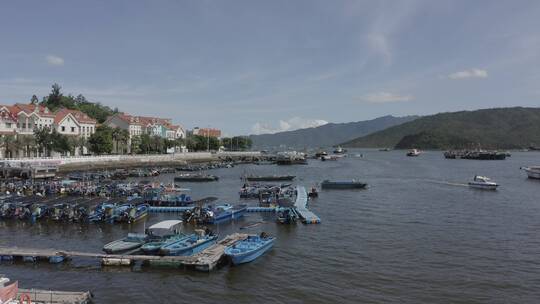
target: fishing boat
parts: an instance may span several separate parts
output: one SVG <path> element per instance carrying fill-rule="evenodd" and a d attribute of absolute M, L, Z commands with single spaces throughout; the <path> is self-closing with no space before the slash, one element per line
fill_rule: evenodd
<path fill-rule="evenodd" d="M 183 239 L 189 237 L 181 233 L 183 221 L 179 220 L 166 220 L 153 225 L 148 228 L 147 233 L 149 237 L 150 241 L 141 246 L 141 250 L 147 254 L 155 254 L 159 252 L 160 248 L 166 245 Z"/>
<path fill-rule="evenodd" d="M 406 155 L 410 157 L 415 157 L 420 155 L 422 153 L 418 150 L 416 149 L 412 149 L 408 151 Z"/>
<path fill-rule="evenodd" d="M 382 148 L 378 150 L 380 151 L 385 152 L 391 151 L 391 149 L 387 147 L 386 148 Z"/>
<path fill-rule="evenodd" d="M 213 175 L 193 174 L 181 174 L 181 175 L 174 177 L 174 181 L 177 182 L 207 182 L 218 181 L 219 179 L 218 177 Z"/>
<path fill-rule="evenodd" d="M 354 180 L 350 181 L 333 181 L 325 180 L 321 183 L 321 187 L 324 189 L 361 189 L 366 188 L 367 184 L 359 181 Z"/>
<path fill-rule="evenodd" d="M 533 166 L 529 167 L 522 167 L 521 169 L 525 171 L 527 173 L 528 177 L 528 178 L 535 179 L 540 179 L 540 166 Z"/>
<path fill-rule="evenodd" d="M 217 235 L 207 234 L 202 235 L 195 234 L 191 234 L 186 238 L 172 242 L 161 247 L 159 251 L 161 255 L 178 256 L 190 256 L 199 252 L 215 244 L 217 239 Z"/>
<path fill-rule="evenodd" d="M 329 154 L 325 151 L 321 150 L 315 153 L 315 158 L 318 159 L 322 157 L 322 156 L 326 156 Z"/>
<path fill-rule="evenodd" d="M 277 214 L 277 222 L 281 224 L 292 224 L 296 223 L 298 219 L 298 215 L 294 209 L 292 208 L 282 208 Z"/>
<path fill-rule="evenodd" d="M 227 203 L 215 206 L 214 208 L 209 208 L 206 212 L 206 216 L 203 217 L 203 223 L 215 224 L 218 223 L 229 221 L 233 219 L 237 219 L 243 216 L 247 210 L 247 205 L 243 204 L 234 206 L 230 204 Z"/>
<path fill-rule="evenodd" d="M 127 216 L 127 221 L 128 223 L 132 223 L 144 218 L 148 215 L 149 207 L 149 205 L 145 204 L 140 204 L 142 205 L 135 206 L 130 209 L 129 210 Z"/>
<path fill-rule="evenodd" d="M 250 175 L 252 176 L 247 176 L 244 178 L 248 181 L 290 181 L 294 179 L 295 177 L 296 176 L 288 175 L 278 175 L 260 176 L 256 176 Z"/>
<path fill-rule="evenodd" d="M 144 234 L 128 233 L 127 237 L 107 243 L 103 248 L 103 251 L 109 254 L 115 254 L 124 253 L 138 249 L 148 241 L 148 235 Z"/>
<path fill-rule="evenodd" d="M 261 256 L 272 248 L 276 238 L 267 236 L 264 232 L 260 235 L 250 235 L 244 240 L 240 241 L 233 245 L 226 248 L 224 252 L 231 260 L 234 265 L 237 265 L 250 262 L 256 259 Z"/>
<path fill-rule="evenodd" d="M 499 185 L 497 183 L 493 182 L 488 178 L 484 176 L 480 176 L 476 175 L 473 180 L 467 184 L 472 188 L 488 190 L 496 190 Z"/>

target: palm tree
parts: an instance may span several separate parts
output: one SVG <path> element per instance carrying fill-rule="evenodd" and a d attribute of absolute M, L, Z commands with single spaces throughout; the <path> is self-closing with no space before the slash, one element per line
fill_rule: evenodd
<path fill-rule="evenodd" d="M 36 140 L 34 136 L 30 135 L 17 135 L 17 141 L 18 145 L 23 151 L 23 157 L 31 157 L 33 153 L 31 152 L 35 151 L 36 145 Z"/>
<path fill-rule="evenodd" d="M 5 158 L 9 158 L 13 157 L 12 148 L 13 144 L 15 140 L 15 136 L 10 134 L 5 134 L 7 135 L 2 135 L 1 140 L 1 145 L 4 149 L 4 156 Z"/>

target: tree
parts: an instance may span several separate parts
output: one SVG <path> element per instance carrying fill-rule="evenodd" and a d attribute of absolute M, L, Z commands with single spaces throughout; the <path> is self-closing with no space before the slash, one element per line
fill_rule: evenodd
<path fill-rule="evenodd" d="M 1 144 L 4 149 L 4 157 L 8 158 L 12 158 L 13 156 L 12 150 L 15 140 L 15 136 L 10 134 L 5 134 L 7 135 L 2 135 L 1 140 Z"/>
<path fill-rule="evenodd" d="M 61 134 L 56 131 L 56 129 L 53 129 L 50 135 L 51 135 L 52 141 L 52 145 L 51 150 L 56 152 L 65 153 L 71 151 L 71 143 L 69 138 L 65 135 Z"/>
<path fill-rule="evenodd" d="M 31 98 L 31 104 L 34 105 L 38 104 L 39 101 L 37 96 L 35 95 L 34 94 Z"/>
<path fill-rule="evenodd" d="M 105 125 L 101 125 L 96 128 L 95 133 L 91 135 L 88 141 L 90 151 L 99 155 L 111 153 L 113 149 L 112 128 Z"/>
<path fill-rule="evenodd" d="M 17 146 L 21 149 L 23 150 L 23 157 L 30 157 L 32 156 L 32 152 L 35 148 L 36 146 L 36 140 L 34 136 L 30 135 L 17 135 Z"/>
<path fill-rule="evenodd" d="M 151 152 L 152 142 L 151 137 L 147 134 L 142 134 L 140 137 L 140 148 L 141 152 L 145 154 L 149 154 Z"/>
<path fill-rule="evenodd" d="M 133 136 L 131 139 L 131 146 L 130 148 L 131 154 L 137 154 L 141 153 L 141 137 L 139 136 Z"/>
<path fill-rule="evenodd" d="M 50 156 L 50 151 L 52 150 L 53 142 L 53 138 L 51 134 L 51 129 L 47 127 L 43 127 L 45 128 L 38 129 L 34 129 L 34 136 L 38 149 L 39 154 L 41 155 Z"/>

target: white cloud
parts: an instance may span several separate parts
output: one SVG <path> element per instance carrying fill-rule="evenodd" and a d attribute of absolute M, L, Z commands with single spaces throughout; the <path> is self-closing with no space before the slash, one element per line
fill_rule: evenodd
<path fill-rule="evenodd" d="M 392 60 L 392 54 L 390 45 L 386 36 L 382 34 L 369 34 L 367 37 L 367 41 L 368 45 L 372 52 L 373 52 L 382 59 L 385 64 L 390 64 Z"/>
<path fill-rule="evenodd" d="M 362 96 L 360 100 L 371 103 L 384 103 L 403 102 L 410 101 L 414 99 L 414 97 L 410 95 L 401 95 L 388 92 L 375 92 L 377 93 L 372 93 Z"/>
<path fill-rule="evenodd" d="M 63 66 L 64 64 L 64 59 L 58 56 L 52 55 L 48 55 L 47 57 L 46 55 L 46 60 L 49 65 L 56 66 Z"/>
<path fill-rule="evenodd" d="M 324 120 L 318 119 L 309 119 L 298 117 L 294 117 L 287 120 L 280 120 L 277 127 L 272 126 L 271 124 L 258 122 L 253 125 L 252 130 L 252 134 L 270 134 L 287 131 L 291 131 L 299 129 L 307 128 L 316 127 L 324 125 L 329 122 Z"/>
<path fill-rule="evenodd" d="M 488 77 L 488 74 L 486 70 L 478 69 L 468 69 L 470 70 L 465 70 L 456 72 L 449 75 L 448 74 L 448 78 L 453 79 L 457 79 L 478 78 L 484 78 Z"/>

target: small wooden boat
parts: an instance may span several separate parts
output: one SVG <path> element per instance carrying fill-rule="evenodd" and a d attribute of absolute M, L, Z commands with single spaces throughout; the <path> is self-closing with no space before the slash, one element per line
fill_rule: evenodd
<path fill-rule="evenodd" d="M 472 188 L 487 190 L 496 190 L 499 185 L 497 183 L 493 182 L 488 178 L 484 176 L 478 176 L 478 175 L 474 177 L 473 181 L 469 182 L 468 185 Z"/>
<path fill-rule="evenodd" d="M 146 243 L 148 239 L 148 235 L 144 234 L 129 233 L 128 236 L 122 239 L 111 242 L 107 244 L 103 247 L 103 251 L 109 254 L 113 254 L 124 253 L 135 250 L 141 247 L 145 243 Z"/>
<path fill-rule="evenodd" d="M 321 183 L 321 187 L 324 189 L 361 189 L 366 188 L 367 184 L 359 181 L 354 180 L 350 181 L 333 181 L 325 180 Z"/>
<path fill-rule="evenodd" d="M 290 181 L 294 179 L 295 177 L 296 176 L 288 175 L 271 175 L 267 176 L 246 176 L 245 180 L 246 179 L 248 181 Z"/>
<path fill-rule="evenodd" d="M 213 175 L 193 174 L 182 174 L 180 175 L 175 177 L 174 180 L 176 182 L 207 182 L 218 181 L 218 177 Z"/>
<path fill-rule="evenodd" d="M 274 243 L 275 238 L 267 236 L 263 231 L 260 236 L 256 235 L 252 235 L 248 236 L 245 240 L 240 241 L 233 245 L 226 248 L 224 252 L 231 260 L 234 265 L 237 265 L 250 262 L 256 259 L 271 249 Z"/>
<path fill-rule="evenodd" d="M 528 176 L 528 178 L 535 179 L 540 179 L 540 166 L 532 166 L 530 167 L 525 167 L 519 168 L 526 172 Z"/>
<path fill-rule="evenodd" d="M 420 155 L 422 153 L 418 150 L 416 149 L 412 149 L 408 151 L 406 155 L 410 157 L 416 157 Z"/>
<path fill-rule="evenodd" d="M 204 235 L 190 234 L 187 238 L 176 241 L 165 245 L 160 248 L 159 252 L 164 255 L 179 256 L 190 256 L 199 252 L 215 244 L 217 239 L 217 235 Z"/>

